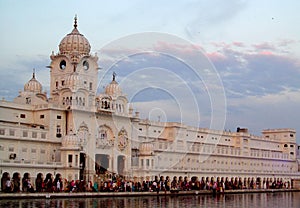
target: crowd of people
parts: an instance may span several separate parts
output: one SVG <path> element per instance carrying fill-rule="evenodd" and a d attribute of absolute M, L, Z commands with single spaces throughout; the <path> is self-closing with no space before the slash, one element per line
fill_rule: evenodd
<path fill-rule="evenodd" d="M 221 193 L 225 190 L 250 189 L 274 189 L 291 188 L 289 181 L 285 182 L 281 179 L 277 178 L 266 178 L 262 179 L 246 178 L 242 179 L 237 177 L 228 178 L 220 177 L 215 178 L 213 177 L 206 177 L 199 178 L 194 176 L 190 178 L 186 177 L 178 177 L 174 176 L 172 179 L 168 176 L 155 176 L 154 180 L 145 180 L 141 182 L 130 180 L 126 180 L 122 177 L 118 176 L 113 176 L 108 179 L 102 180 L 98 180 L 95 182 L 80 180 L 73 180 L 69 181 L 62 178 L 61 174 L 56 174 L 54 177 L 52 174 L 48 173 L 44 179 L 43 173 L 38 174 L 35 180 L 35 184 L 33 186 L 29 173 L 25 173 L 22 179 L 19 173 L 14 173 L 12 179 L 9 174 L 3 174 L 1 181 L 1 188 L 3 192 L 11 193 L 16 192 L 81 192 L 156 192 L 164 191 L 165 192 L 172 192 L 196 190 L 210 190 L 214 193 Z"/>

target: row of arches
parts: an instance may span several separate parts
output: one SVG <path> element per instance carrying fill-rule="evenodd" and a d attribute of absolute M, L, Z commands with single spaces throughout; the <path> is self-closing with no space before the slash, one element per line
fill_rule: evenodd
<path fill-rule="evenodd" d="M 74 98 L 76 99 L 72 99 L 72 96 L 68 97 L 63 97 L 62 101 L 62 105 L 66 105 L 68 106 L 73 104 L 81 106 L 85 106 L 85 98 L 79 97 Z"/>
<path fill-rule="evenodd" d="M 96 106 L 102 108 L 100 109 L 111 110 L 116 110 L 117 112 L 124 113 L 125 111 L 124 104 L 118 103 L 116 103 L 110 100 L 110 99 L 105 98 L 100 101 L 101 100 L 96 100 Z"/>
<path fill-rule="evenodd" d="M 11 176 L 8 172 L 4 172 L 1 177 L 1 191 L 6 192 L 21 192 L 19 191 L 26 192 L 45 192 L 43 191 L 51 192 L 53 191 L 53 187 L 56 186 L 58 180 L 62 186 L 62 177 L 60 173 L 55 174 L 55 176 L 51 173 L 47 173 L 44 178 L 44 173 L 38 173 L 35 177 L 31 177 L 30 173 L 26 172 L 23 174 L 23 178 L 19 172 L 14 172 L 11 178 Z"/>

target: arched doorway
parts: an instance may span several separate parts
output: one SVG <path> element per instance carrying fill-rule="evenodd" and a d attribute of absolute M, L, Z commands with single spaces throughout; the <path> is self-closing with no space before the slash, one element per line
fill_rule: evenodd
<path fill-rule="evenodd" d="M 20 192 L 21 182 L 21 174 L 19 172 L 15 172 L 13 175 L 12 181 L 13 185 L 13 192 Z"/>
<path fill-rule="evenodd" d="M 126 160 L 125 156 L 120 156 L 122 155 L 118 156 L 117 161 L 117 166 L 118 174 L 120 175 L 124 175 L 125 165 L 125 160 Z"/>
<path fill-rule="evenodd" d="M 35 186 L 36 184 L 36 192 L 42 192 L 44 188 L 43 185 L 43 183 L 44 177 L 42 173 L 38 173 L 36 179 Z"/>
<path fill-rule="evenodd" d="M 8 172 L 4 172 L 2 175 L 1 180 L 1 190 L 4 191 L 5 191 L 5 184 L 7 180 L 9 177 L 9 173 Z"/>
<path fill-rule="evenodd" d="M 34 190 L 33 186 L 32 185 L 31 180 L 30 173 L 26 172 L 27 173 L 24 173 L 22 180 L 22 191 L 25 192 L 33 192 Z"/>
<path fill-rule="evenodd" d="M 80 153 L 80 180 L 83 180 L 84 179 L 84 175 L 86 164 L 86 154 L 84 153 Z"/>
<path fill-rule="evenodd" d="M 54 183 L 55 191 L 58 192 L 62 191 L 63 189 L 63 184 L 62 177 L 60 173 L 57 173 L 55 176 Z"/>
<path fill-rule="evenodd" d="M 105 174 L 106 172 L 109 167 L 109 155 L 101 154 L 96 154 L 95 169 L 97 174 Z"/>
<path fill-rule="evenodd" d="M 261 177 L 257 177 L 256 180 L 256 187 L 259 189 L 261 189 Z"/>
<path fill-rule="evenodd" d="M 52 192 L 53 190 L 53 175 L 51 173 L 47 173 L 44 181 L 45 188 L 47 192 Z"/>

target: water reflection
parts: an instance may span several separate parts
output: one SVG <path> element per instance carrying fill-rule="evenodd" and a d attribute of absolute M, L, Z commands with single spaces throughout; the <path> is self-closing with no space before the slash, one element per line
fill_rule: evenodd
<path fill-rule="evenodd" d="M 246 194 L 240 194 L 222 195 L 215 197 L 208 195 L 189 196 L 143 197 L 134 197 L 120 198 L 116 197 L 104 198 L 80 198 L 58 199 L 54 199 L 10 200 L 0 200 L 0 207 L 29 207 L 36 208 L 34 207 L 49 208 L 82 208 L 89 207 L 87 208 L 110 207 L 149 207 L 178 207 L 182 208 L 187 207 L 228 207 L 232 208 L 249 207 L 295 207 L 300 208 L 300 192 L 287 192 L 285 193 L 268 193 Z"/>

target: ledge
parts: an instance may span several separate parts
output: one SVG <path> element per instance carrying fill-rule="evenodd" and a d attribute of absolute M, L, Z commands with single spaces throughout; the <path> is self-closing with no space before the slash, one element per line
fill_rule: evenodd
<path fill-rule="evenodd" d="M 126 197 L 149 196 L 165 196 L 188 195 L 208 195 L 212 194 L 212 191 L 204 190 L 200 190 L 198 191 L 195 190 L 191 191 L 180 191 L 176 193 L 165 192 L 161 191 L 157 194 L 157 192 L 84 192 L 72 193 L 68 193 L 62 192 L 64 193 L 6 193 L 0 192 L 0 199 L 21 199 L 32 198 L 30 199 L 37 198 L 44 198 L 48 199 L 55 198 L 85 198 L 89 197 L 90 198 L 113 197 Z M 226 190 L 223 194 L 237 194 L 258 193 L 265 193 L 288 192 L 300 192 L 300 189 L 242 189 L 240 190 Z"/>

